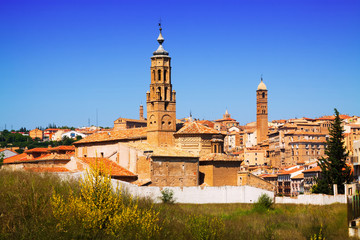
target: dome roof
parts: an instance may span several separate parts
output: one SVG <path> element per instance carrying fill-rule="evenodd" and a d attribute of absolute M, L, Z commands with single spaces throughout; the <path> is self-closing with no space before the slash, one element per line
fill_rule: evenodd
<path fill-rule="evenodd" d="M 262 78 L 261 81 L 259 85 L 258 86 L 257 90 L 267 90 L 265 83 L 264 85 Z"/>
<path fill-rule="evenodd" d="M 153 51 L 153 55 L 169 55 L 169 53 L 164 49 L 162 45 L 164 41 L 164 39 L 162 35 L 162 30 L 160 22 L 159 24 L 159 28 L 160 26 L 159 30 L 160 32 L 158 37 L 157 40 L 159 44 L 159 45 L 158 49 L 154 52 Z"/>

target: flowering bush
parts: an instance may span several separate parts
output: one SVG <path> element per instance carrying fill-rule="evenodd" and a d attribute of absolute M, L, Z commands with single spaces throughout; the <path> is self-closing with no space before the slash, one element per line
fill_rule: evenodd
<path fill-rule="evenodd" d="M 54 192 L 51 202 L 54 216 L 58 220 L 57 229 L 64 232 L 76 226 L 81 229 L 78 233 L 94 238 L 105 235 L 113 236 L 122 239 L 128 238 L 137 239 L 148 239 L 156 237 L 159 233 L 161 229 L 159 225 L 159 213 L 151 208 L 141 210 L 138 206 L 138 202 L 132 199 L 124 199 L 124 196 L 119 188 L 113 189 L 109 172 L 100 160 L 88 171 L 85 176 L 80 182 L 81 188 L 81 192 L 80 196 L 76 196 L 71 192 L 67 198 Z"/>

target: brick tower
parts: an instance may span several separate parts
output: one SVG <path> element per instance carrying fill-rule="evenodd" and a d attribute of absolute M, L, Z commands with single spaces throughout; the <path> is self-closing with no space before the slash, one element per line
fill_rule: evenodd
<path fill-rule="evenodd" d="M 267 97 L 268 92 L 266 86 L 263 82 L 263 80 L 261 77 L 261 81 L 257 89 L 257 125 L 256 123 L 257 129 L 257 144 L 259 144 L 268 139 L 268 106 L 267 102 L 268 95 Z"/>
<path fill-rule="evenodd" d="M 176 92 L 172 90 L 171 77 L 171 67 L 170 63 L 171 59 L 168 52 L 164 50 L 162 44 L 164 41 L 162 34 L 161 24 L 159 24 L 160 28 L 159 27 L 160 32 L 157 41 L 159 42 L 159 46 L 151 58 L 151 78 L 150 91 L 147 92 L 147 142 L 155 146 L 174 146 L 174 137 L 173 135 L 176 131 Z"/>

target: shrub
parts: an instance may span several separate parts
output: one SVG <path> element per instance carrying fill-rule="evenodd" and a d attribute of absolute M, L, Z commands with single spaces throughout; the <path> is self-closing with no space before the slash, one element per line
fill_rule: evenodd
<path fill-rule="evenodd" d="M 257 201 L 254 205 L 254 209 L 261 210 L 268 210 L 272 207 L 273 203 L 273 200 L 266 194 L 261 194 Z"/>
<path fill-rule="evenodd" d="M 162 190 L 161 191 L 162 196 L 159 198 L 161 199 L 163 203 L 167 203 L 171 204 L 175 203 L 174 194 L 173 190 L 167 188 Z"/>
<path fill-rule="evenodd" d="M 70 229 L 77 228 L 81 238 L 98 238 L 113 237 L 123 239 L 146 239 L 155 238 L 159 233 L 161 229 L 158 217 L 159 213 L 151 208 L 141 210 L 138 206 L 138 202 L 132 199 L 124 199 L 123 195 L 119 188 L 114 191 L 111 181 L 110 175 L 101 162 L 97 161 L 95 165 L 90 169 L 81 181 L 81 192 L 80 196 L 76 196 L 72 193 L 66 198 L 55 192 L 52 198 L 53 213 L 58 222 L 57 228 L 59 231 L 66 232 Z"/>
<path fill-rule="evenodd" d="M 311 235 L 311 240 L 325 240 L 325 237 L 323 236 L 322 229 L 322 224 L 319 230 L 319 233 L 317 234 L 315 233 L 312 237 Z"/>
<path fill-rule="evenodd" d="M 198 216 L 194 215 L 190 215 L 185 225 L 187 230 L 191 235 L 193 239 L 200 240 L 211 240 L 222 239 L 222 238 L 224 231 L 225 225 L 223 221 L 219 218 L 215 217 L 208 217 L 204 215 L 200 215 Z"/>

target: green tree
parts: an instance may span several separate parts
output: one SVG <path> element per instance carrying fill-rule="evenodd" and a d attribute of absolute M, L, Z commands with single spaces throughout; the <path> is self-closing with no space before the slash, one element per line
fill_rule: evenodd
<path fill-rule="evenodd" d="M 4 158 L 5 157 L 3 152 L 1 152 L 0 155 L 0 169 L 2 167 Z"/>
<path fill-rule="evenodd" d="M 342 122 L 339 116 L 339 112 L 334 108 L 335 114 L 335 118 L 334 122 L 330 125 L 329 132 L 330 136 L 326 143 L 327 145 L 325 151 L 326 157 L 319 159 L 318 164 L 321 169 L 321 177 L 317 179 L 317 183 L 312 190 L 314 193 L 318 193 L 333 194 L 333 184 L 337 184 L 338 188 L 338 193 L 343 194 L 344 192 L 344 183 L 349 183 L 353 180 L 353 176 L 351 172 L 351 168 L 346 164 L 346 158 L 348 154 L 344 145 L 344 131 L 342 127 Z"/>

